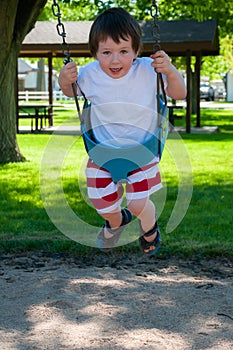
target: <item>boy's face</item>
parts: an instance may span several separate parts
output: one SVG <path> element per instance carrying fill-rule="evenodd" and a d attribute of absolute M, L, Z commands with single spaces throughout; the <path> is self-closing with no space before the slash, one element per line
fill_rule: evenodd
<path fill-rule="evenodd" d="M 132 39 L 130 38 L 126 41 L 121 38 L 119 43 L 115 43 L 111 37 L 108 37 L 106 41 L 99 42 L 98 50 L 96 54 L 96 59 L 98 60 L 101 67 L 103 71 L 113 79 L 118 79 L 122 77 L 127 74 L 129 70 L 132 65 L 133 61 L 137 56 L 137 55 L 132 48 Z"/>

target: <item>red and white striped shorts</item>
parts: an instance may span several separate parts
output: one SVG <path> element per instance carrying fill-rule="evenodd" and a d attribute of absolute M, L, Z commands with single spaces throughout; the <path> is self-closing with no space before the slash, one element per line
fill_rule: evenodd
<path fill-rule="evenodd" d="M 102 214 L 114 211 L 116 209 L 120 206 L 123 198 L 124 190 L 123 184 L 119 182 L 118 183 L 114 183 L 109 172 L 106 169 L 98 167 L 93 161 L 89 159 L 86 170 L 87 184 L 88 196 L 98 213 Z M 160 189 L 162 185 L 160 174 L 158 167 L 158 158 L 147 165 L 143 167 L 133 171 L 128 174 L 128 180 L 125 186 L 126 192 L 126 197 L 127 201 L 140 199 L 149 197 L 153 193 Z"/>

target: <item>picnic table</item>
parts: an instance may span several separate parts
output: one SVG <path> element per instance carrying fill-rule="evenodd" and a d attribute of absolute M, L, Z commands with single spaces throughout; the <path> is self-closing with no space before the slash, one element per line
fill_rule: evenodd
<path fill-rule="evenodd" d="M 183 110 L 184 108 L 185 107 L 181 105 L 177 105 L 173 104 L 174 105 L 168 105 L 169 113 L 169 117 L 170 129 L 173 129 L 175 125 L 175 119 L 181 119 L 182 117 L 183 116 L 179 116 L 174 113 L 175 110 Z"/>
<path fill-rule="evenodd" d="M 17 121 L 17 132 L 19 132 L 19 119 L 30 119 L 31 121 L 31 132 L 36 132 L 44 128 L 44 126 L 45 128 L 47 121 L 49 126 L 52 126 L 52 122 L 53 122 L 52 118 L 53 116 L 52 112 L 53 106 L 52 104 L 23 104 L 18 106 Z"/>

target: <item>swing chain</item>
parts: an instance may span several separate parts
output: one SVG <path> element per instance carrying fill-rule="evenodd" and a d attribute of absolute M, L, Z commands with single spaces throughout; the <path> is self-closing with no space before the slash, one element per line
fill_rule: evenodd
<path fill-rule="evenodd" d="M 62 37 L 62 41 L 61 48 L 62 46 L 62 51 L 65 57 L 66 57 L 63 62 L 65 65 L 70 62 L 72 61 L 70 54 L 69 46 L 65 39 L 66 37 L 65 27 L 61 20 L 61 15 L 60 8 L 56 0 L 53 0 L 52 9 L 53 14 L 56 18 L 57 17 L 58 22 L 56 26 L 58 35 Z M 72 89 L 75 101 L 78 114 L 78 115 L 81 121 L 81 112 L 78 100 L 77 93 L 77 87 L 75 83 L 72 84 Z"/>
<path fill-rule="evenodd" d="M 68 44 L 66 41 L 66 36 L 65 27 L 61 20 L 61 14 L 59 4 L 55 1 L 57 0 L 53 0 L 52 9 L 53 14 L 56 18 L 57 17 L 58 22 L 56 26 L 57 32 L 60 37 L 62 37 L 62 41 L 61 48 L 62 46 L 62 51 L 66 58 L 65 58 L 64 62 L 65 64 L 72 61 L 70 57 L 69 45 Z"/>
<path fill-rule="evenodd" d="M 154 0 L 152 0 L 152 4 L 150 8 L 150 12 L 151 16 L 153 19 L 154 20 L 152 30 L 152 35 L 155 41 L 154 44 L 153 48 L 154 50 L 152 51 L 156 52 L 160 50 L 161 50 L 160 41 L 160 27 L 158 23 L 159 12 L 157 2 Z"/>
<path fill-rule="evenodd" d="M 153 19 L 153 24 L 151 32 L 154 39 L 153 52 L 156 53 L 156 52 L 161 50 L 160 39 L 160 27 L 158 23 L 159 12 L 158 7 L 156 0 L 152 0 L 152 3 L 150 8 L 150 12 L 151 16 Z M 158 121 L 158 125 L 162 131 L 162 124 L 160 101 L 161 103 L 161 99 L 166 107 L 167 103 L 167 100 L 165 91 L 164 86 L 163 78 L 161 73 L 157 73 L 157 105 Z M 159 148 L 161 148 L 161 143 L 159 141 Z M 161 153 L 161 149 L 160 149 L 159 153 Z"/>

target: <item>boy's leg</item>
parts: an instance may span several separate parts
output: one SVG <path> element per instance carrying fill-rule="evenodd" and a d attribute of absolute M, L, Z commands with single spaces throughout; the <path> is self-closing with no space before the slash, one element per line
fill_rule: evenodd
<path fill-rule="evenodd" d="M 111 229 L 115 229 L 119 227 L 121 225 L 123 217 L 121 210 L 121 207 L 118 207 L 117 209 L 112 212 L 103 214 L 100 215 L 108 222 Z M 113 233 L 109 232 L 105 226 L 104 231 L 104 236 L 107 238 L 111 238 L 113 235 Z"/>
<path fill-rule="evenodd" d="M 98 214 L 104 217 L 110 214 L 112 218 L 112 213 L 114 213 L 113 223 L 114 227 L 120 220 L 121 212 L 120 208 L 124 191 L 124 190 L 121 184 L 115 183 L 113 181 L 110 173 L 106 170 L 97 166 L 96 164 L 89 160 L 87 164 L 86 172 L 87 188 L 88 196 Z"/>
<path fill-rule="evenodd" d="M 88 196 L 99 215 L 100 215 L 105 219 L 105 223 L 98 234 L 97 239 L 97 244 L 99 248 L 105 251 L 109 250 L 116 245 L 125 226 L 131 221 L 132 217 L 131 213 L 125 208 L 121 210 L 121 204 L 124 191 L 123 187 L 121 183 L 114 183 L 109 172 L 105 169 L 98 167 L 96 164 L 89 160 L 86 169 Z"/>
<path fill-rule="evenodd" d="M 156 157 L 153 161 L 144 167 L 135 171 L 131 172 L 128 177 L 129 181 L 126 186 L 126 196 L 129 210 L 139 219 L 140 233 L 139 244 L 144 253 L 149 254 L 154 254 L 157 250 L 160 243 L 160 234 L 157 222 L 154 204 L 150 199 L 150 195 L 155 192 L 159 190 L 162 186 L 161 179 L 158 167 L 158 160 Z"/>
<path fill-rule="evenodd" d="M 128 201 L 127 205 L 132 214 L 136 216 L 140 221 L 141 222 L 141 226 L 144 232 L 147 232 L 153 228 L 156 220 L 155 217 L 156 216 L 154 203 L 147 197 L 148 198 L 143 198 L 135 200 Z"/>
<path fill-rule="evenodd" d="M 144 199 L 132 200 L 128 202 L 128 207 L 132 214 L 136 216 L 139 219 L 140 233 L 139 241 L 141 248 L 145 254 L 152 254 L 157 251 L 161 241 L 160 234 L 156 218 L 155 207 L 152 201 L 148 198 L 142 198 Z"/>
<path fill-rule="evenodd" d="M 109 219 L 112 223 L 114 222 L 118 222 L 118 225 L 115 227 L 111 226 L 110 222 L 106 219 L 105 223 L 99 232 L 97 238 L 97 244 L 100 249 L 106 252 L 110 250 L 116 245 L 119 239 L 121 234 L 126 226 L 127 225 L 129 224 L 132 219 L 132 216 L 130 212 L 127 208 L 122 208 L 124 209 L 120 209 L 120 216 L 121 218 L 120 225 L 118 220 L 119 218 L 118 213 L 114 212 L 104 216 L 104 217 Z"/>

